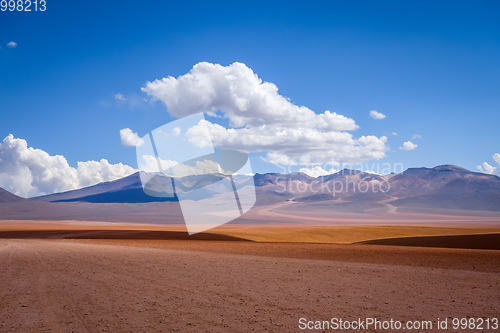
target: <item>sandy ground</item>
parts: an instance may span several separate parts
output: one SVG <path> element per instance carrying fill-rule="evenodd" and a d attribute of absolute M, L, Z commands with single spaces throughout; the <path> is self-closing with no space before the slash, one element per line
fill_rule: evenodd
<path fill-rule="evenodd" d="M 350 321 L 373 316 L 380 320 L 431 320 L 436 331 L 436 320 L 467 317 L 500 318 L 500 251 L 473 248 L 499 248 L 500 228 L 493 225 L 450 224 L 433 227 L 422 225 L 355 225 L 341 226 L 227 225 L 193 236 L 187 235 L 185 227 L 180 225 L 167 226 L 73 221 L 3 221 L 0 226 L 0 332 L 252 332 L 299 332 L 299 318 L 324 321 L 339 318 Z"/>
<path fill-rule="evenodd" d="M 441 209 L 429 209 L 412 211 L 407 209 L 382 207 L 371 209 L 357 209 L 351 208 L 339 211 L 337 206 L 333 205 L 329 202 L 300 203 L 287 201 L 269 205 L 257 205 L 242 216 L 234 220 L 229 224 L 255 224 L 266 225 L 278 223 L 292 225 L 302 224 L 319 225 L 344 225 L 389 224 L 394 225 L 419 224 L 438 225 L 442 224 L 467 225 L 498 225 L 500 221 L 500 211 L 451 210 Z M 136 223 L 150 223 L 160 225 L 167 225 L 184 224 L 182 212 L 178 202 L 125 204 L 119 203 L 101 203 L 69 202 L 51 203 L 29 200 L 16 203 L 0 203 L 0 220 L 43 220 L 62 221 L 71 219 L 81 221 L 96 221 Z"/>
<path fill-rule="evenodd" d="M 500 220 L 496 225 L 466 224 L 454 224 L 449 221 L 445 224 L 436 225 L 419 223 L 399 225 L 375 225 L 371 224 L 347 225 L 320 225 L 268 224 L 264 225 L 254 224 L 226 224 L 203 233 L 188 236 L 185 225 L 167 225 L 97 222 L 93 221 L 75 221 L 69 220 L 55 221 L 33 220 L 7 220 L 0 222 L 0 238 L 8 237 L 29 238 L 79 238 L 86 237 L 103 238 L 170 239 L 173 233 L 162 235 L 158 232 L 168 232 L 185 233 L 184 239 L 188 240 L 197 239 L 204 239 L 219 240 L 230 237 L 258 242 L 279 242 L 322 243 L 348 244 L 378 239 L 425 236 L 447 236 L 487 234 L 500 234 Z"/>
<path fill-rule="evenodd" d="M 285 244 L 221 241 L 76 240 L 0 239 L 0 281 L 0 332 L 35 332 L 172 332 L 238 332 L 259 331 L 286 332 L 299 331 L 299 319 L 329 320 L 333 317 L 354 320 L 358 318 L 375 317 L 381 320 L 435 320 L 450 317 L 498 317 L 500 306 L 500 256 L 498 251 L 478 250 L 409 248 L 369 245 Z M 294 253 L 290 250 L 298 245 L 311 246 Z M 473 262 L 477 264 L 482 271 L 474 271 Z M 400 258 L 392 263 L 388 258 Z M 450 269 L 433 268 L 442 265 Z"/>
<path fill-rule="evenodd" d="M 426 212 L 428 213 L 416 212 L 408 212 L 404 210 L 390 211 L 373 209 L 358 213 L 352 212 L 343 212 L 332 210 L 331 205 L 319 203 L 299 203 L 287 201 L 287 202 L 266 206 L 255 207 L 239 219 L 243 224 L 245 220 L 256 222 L 259 221 L 266 223 L 274 221 L 286 221 L 290 223 L 321 225 L 379 225 L 383 224 L 388 225 L 431 225 L 433 226 L 446 224 L 461 225 L 489 225 L 494 226 L 500 224 L 500 212 L 469 211 L 463 210 L 434 210 L 436 213 Z"/>

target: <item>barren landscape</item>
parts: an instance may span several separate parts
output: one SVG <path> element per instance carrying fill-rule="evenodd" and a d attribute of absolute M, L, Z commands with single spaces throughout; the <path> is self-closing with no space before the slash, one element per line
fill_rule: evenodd
<path fill-rule="evenodd" d="M 500 178 L 473 173 L 452 165 L 433 168 L 410 169 L 401 174 L 386 176 L 394 184 L 389 196 L 346 192 L 337 197 L 298 192 L 279 193 L 279 188 L 286 183 L 289 188 L 313 185 L 315 179 L 299 173 L 287 175 L 268 174 L 254 176 L 258 203 L 244 215 L 224 225 L 193 235 L 188 234 L 179 202 L 145 198 L 138 174 L 74 191 L 26 200 L 0 189 L 0 280 L 0 332 L 94 332 L 101 331 L 124 332 L 197 332 L 300 331 L 299 321 L 329 321 L 333 318 L 351 321 L 370 317 L 380 320 L 431 321 L 436 329 L 437 320 L 474 317 L 497 318 L 500 305 L 500 214 L 496 204 L 500 197 Z M 320 179 L 325 184 L 334 181 L 357 181 L 378 176 L 349 171 Z M 246 176 L 238 180 L 242 185 L 251 180 Z"/>
<path fill-rule="evenodd" d="M 1 331 L 26 332 L 95 332 L 99 331 L 162 332 L 196 332 L 203 331 L 226 332 L 270 331 L 279 332 L 299 331 L 299 319 L 321 320 L 375 317 L 381 320 L 432 320 L 471 317 L 497 317 L 500 301 L 500 254 L 499 250 L 471 249 L 499 245 L 500 228 L 492 226 L 450 226 L 436 227 L 414 226 L 375 226 L 371 225 L 339 226 L 227 225 L 190 237 L 181 225 L 168 226 L 65 221 L 3 221 L 0 227 L 1 295 Z M 445 235 L 455 237 L 460 248 L 451 248 L 443 241 L 441 247 L 412 244 L 410 236 L 420 236 L 420 242 Z M 359 244 L 374 239 L 395 239 L 402 236 L 408 244 L 389 245 Z"/>

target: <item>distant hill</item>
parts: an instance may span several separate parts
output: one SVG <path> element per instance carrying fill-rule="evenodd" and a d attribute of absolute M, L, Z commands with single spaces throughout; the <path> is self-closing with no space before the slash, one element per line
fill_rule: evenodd
<path fill-rule="evenodd" d="M 409 209 L 450 209 L 500 211 L 500 177 L 474 172 L 452 165 L 442 165 L 432 168 L 411 168 L 399 174 L 381 175 L 354 170 L 345 169 L 333 174 L 315 178 L 299 172 L 287 174 L 272 173 L 264 174 L 254 174 L 253 179 L 257 194 L 257 205 L 276 203 L 291 200 L 310 203 L 319 202 L 344 210 L 354 206 L 357 212 L 378 207 L 393 207 Z M 139 172 L 127 177 L 77 190 L 34 198 L 39 201 L 56 202 L 121 203 L 138 203 L 171 201 L 176 199 L 147 196 L 143 191 Z M 221 175 L 201 175 L 185 177 L 178 180 L 178 193 L 186 192 L 218 180 Z M 233 179 L 239 188 L 253 183 L 250 176 L 236 175 Z"/>
<path fill-rule="evenodd" d="M 425 182 L 421 187 L 405 193 L 405 197 L 389 203 L 398 207 L 429 208 L 495 211 L 500 211 L 500 178 L 497 176 L 471 172 L 457 167 L 451 168 L 438 167 L 433 169 L 426 170 L 426 173 L 421 173 L 419 179 L 425 178 Z"/>
<path fill-rule="evenodd" d="M 139 171 L 129 176 L 113 181 L 106 182 L 80 189 L 32 198 L 35 200 L 50 202 L 74 202 L 78 201 L 82 202 L 99 203 L 136 203 L 157 202 L 172 201 L 172 198 L 164 198 L 152 197 L 145 194 L 142 185 Z"/>
<path fill-rule="evenodd" d="M 27 199 L 19 197 L 1 188 L 0 189 L 0 203 L 5 203 L 20 202 Z"/>

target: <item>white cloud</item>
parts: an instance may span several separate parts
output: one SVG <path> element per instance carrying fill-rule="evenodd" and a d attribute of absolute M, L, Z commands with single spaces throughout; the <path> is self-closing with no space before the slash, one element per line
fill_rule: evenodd
<path fill-rule="evenodd" d="M 383 114 L 374 110 L 373 110 L 371 111 L 370 112 L 370 116 L 375 119 L 380 120 L 385 118 L 387 117 Z"/>
<path fill-rule="evenodd" d="M 407 142 L 404 142 L 403 146 L 399 148 L 402 150 L 408 151 L 413 150 L 416 148 L 417 148 L 418 145 L 415 144 L 410 141 L 405 141 Z"/>
<path fill-rule="evenodd" d="M 121 164 L 110 164 L 107 160 L 79 162 L 77 168 L 71 167 L 63 156 L 58 155 L 52 156 L 42 150 L 28 147 L 26 140 L 16 138 L 12 135 L 8 135 L 0 145 L 0 187 L 23 197 L 29 197 L 71 190 L 96 184 L 100 182 L 113 180 L 127 176 L 135 172 L 134 168 Z"/>
<path fill-rule="evenodd" d="M 267 159 L 263 159 L 264 161 L 275 164 L 288 165 L 293 165 L 297 164 L 293 159 L 288 156 L 284 154 L 283 154 L 271 152 L 267 153 Z"/>
<path fill-rule="evenodd" d="M 397 133 L 395 132 L 390 133 L 395 136 L 397 136 Z"/>
<path fill-rule="evenodd" d="M 243 150 L 251 152 L 266 152 L 269 161 L 282 164 L 294 164 L 336 162 L 352 163 L 385 157 L 387 137 L 363 136 L 357 139 L 347 132 L 358 128 L 354 120 L 334 112 L 327 111 L 319 114 L 304 106 L 296 106 L 287 98 L 279 94 L 277 86 L 272 83 L 263 81 L 243 63 L 234 63 L 228 66 L 203 62 L 195 65 L 190 72 L 177 78 L 169 77 L 149 82 L 141 89 L 155 100 L 162 100 L 171 116 L 182 117 L 204 111 L 214 116 L 217 110 L 230 120 L 230 125 L 237 128 L 227 128 L 207 121 L 211 138 L 216 146 Z M 210 139 L 203 132 L 200 124 L 188 130 L 187 134 L 191 142 L 201 147 L 210 144 Z"/>
<path fill-rule="evenodd" d="M 500 165 L 500 154 L 498 153 L 497 153 L 493 155 L 493 159 Z"/>
<path fill-rule="evenodd" d="M 189 165 L 170 160 L 159 159 L 163 173 L 176 177 L 182 177 L 196 175 L 200 175 L 224 172 L 224 171 L 216 161 L 209 160 L 197 161 L 196 160 L 195 165 Z M 158 161 L 156 156 L 148 155 L 143 155 L 141 160 L 139 162 L 140 170 L 153 173 L 159 172 Z"/>
<path fill-rule="evenodd" d="M 489 165 L 487 162 L 483 162 L 482 166 L 477 166 L 477 168 L 480 172 L 488 174 L 492 174 L 499 175 L 500 177 L 500 168 Z M 498 152 L 491 157 L 495 160 L 496 163 L 500 165 L 500 155 Z"/>
<path fill-rule="evenodd" d="M 93 161 L 79 162 L 77 163 L 78 181 L 79 183 L 76 188 L 79 188 L 93 185 L 105 181 L 109 181 L 118 179 L 129 175 L 135 172 L 135 169 L 127 165 L 121 163 L 115 164 L 110 164 L 106 159 L 102 159 L 99 161 Z"/>
<path fill-rule="evenodd" d="M 150 172 L 159 172 L 160 170 L 157 157 L 152 155 L 142 155 L 142 159 L 138 161 L 139 168 L 143 171 Z M 161 170 L 165 170 L 173 166 L 178 164 L 176 161 L 159 159 L 161 166 Z"/>
<path fill-rule="evenodd" d="M 420 139 L 421 137 L 421 135 L 417 134 L 416 134 L 412 136 L 412 140 L 416 139 Z"/>
<path fill-rule="evenodd" d="M 144 141 L 139 137 L 137 133 L 133 132 L 131 129 L 127 128 L 120 130 L 120 134 L 121 140 L 122 145 L 126 147 L 136 146 L 140 146 L 144 144 Z"/>
<path fill-rule="evenodd" d="M 173 132 L 173 136 L 177 136 L 180 135 L 181 131 L 182 130 L 178 127 L 176 127 L 171 131 Z"/>
<path fill-rule="evenodd" d="M 363 136 L 355 140 L 350 133 L 333 131 L 325 132 L 316 129 L 300 128 L 289 128 L 273 126 L 264 126 L 253 128 L 227 129 L 220 125 L 201 120 L 199 124 L 189 129 L 186 134 L 191 142 L 198 147 L 204 147 L 210 145 L 211 139 L 216 147 L 222 147 L 230 149 L 244 149 L 250 151 L 263 151 L 267 152 L 268 161 L 272 163 L 289 165 L 300 164 L 307 164 L 338 163 L 342 162 L 349 163 L 355 163 L 372 159 L 384 158 L 386 149 L 385 143 L 387 139 L 385 136 L 378 138 L 374 136 Z M 210 137 L 208 137 L 205 128 L 209 129 Z"/>
<path fill-rule="evenodd" d="M 490 165 L 486 162 L 483 162 L 482 166 L 477 166 L 478 170 L 483 173 L 489 174 L 493 174 L 496 170 L 497 168 Z"/>
<path fill-rule="evenodd" d="M 18 44 L 12 41 L 8 43 L 7 42 L 7 47 L 10 48 L 15 48 L 17 45 Z"/>
<path fill-rule="evenodd" d="M 208 160 L 202 161 L 196 161 L 194 166 L 186 165 L 181 163 L 176 165 L 172 168 L 172 172 L 171 172 L 174 177 L 182 177 L 196 175 L 201 175 L 221 172 L 224 173 L 225 171 L 221 169 L 219 165 L 216 161 Z"/>
<path fill-rule="evenodd" d="M 340 170 L 338 170 L 332 168 L 329 170 L 328 171 L 323 169 L 321 166 L 316 166 L 312 168 L 302 168 L 298 171 L 308 175 L 315 178 L 332 174 L 336 173 Z"/>
<path fill-rule="evenodd" d="M 195 65 L 190 72 L 177 78 L 169 77 L 149 82 L 141 89 L 155 100 L 159 100 L 165 103 L 170 114 L 176 117 L 182 117 L 200 112 L 213 113 L 219 109 L 224 113 L 224 117 L 231 121 L 231 125 L 236 127 L 249 126 L 274 125 L 292 127 L 303 126 L 320 130 L 354 130 L 358 128 L 353 119 L 327 111 L 318 115 L 307 107 L 294 105 L 286 98 L 278 93 L 278 87 L 272 83 L 263 81 L 249 68 L 245 64 L 236 62 L 227 66 L 202 62 Z"/>
<path fill-rule="evenodd" d="M 118 100 L 126 101 L 126 98 L 120 93 L 118 93 L 114 95 L 115 99 Z"/>

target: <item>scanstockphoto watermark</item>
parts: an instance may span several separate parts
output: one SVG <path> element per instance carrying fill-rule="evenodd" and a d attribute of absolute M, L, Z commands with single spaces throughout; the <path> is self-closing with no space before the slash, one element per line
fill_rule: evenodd
<path fill-rule="evenodd" d="M 386 163 L 374 163 L 370 165 L 366 164 L 359 163 L 355 164 L 328 164 L 307 166 L 297 170 L 315 179 L 311 181 L 304 179 L 299 181 L 296 177 L 291 177 L 292 170 L 290 166 L 287 167 L 279 165 L 275 165 L 283 170 L 283 176 L 278 178 L 278 193 L 313 194 L 329 194 L 334 197 L 347 194 L 351 195 L 357 193 L 386 193 L 390 191 L 391 187 L 389 180 L 392 175 L 404 171 L 403 164 L 399 163 L 392 164 Z"/>
<path fill-rule="evenodd" d="M 429 330 L 433 330 L 433 325 L 432 321 L 407 321 L 405 322 L 393 319 L 387 320 L 380 320 L 377 318 L 359 318 L 356 320 L 344 320 L 341 318 L 332 318 L 329 320 L 308 320 L 305 318 L 299 318 L 299 329 L 304 330 L 347 330 L 351 331 L 366 330 L 400 330 L 404 329 Z"/>
<path fill-rule="evenodd" d="M 460 331 L 467 330 L 499 330 L 499 319 L 494 317 L 490 318 L 486 317 L 446 318 L 442 319 L 438 318 L 434 321 L 428 320 L 410 320 L 408 321 L 396 320 L 392 318 L 387 320 L 369 317 L 367 318 L 359 318 L 355 320 L 345 320 L 341 318 L 332 318 L 329 320 L 309 320 L 306 318 L 300 318 L 298 327 L 302 330 L 328 330 L 351 331 L 380 330 L 416 330 L 421 331 L 428 330 L 432 331 L 445 330 L 447 331 L 452 330 Z"/>

